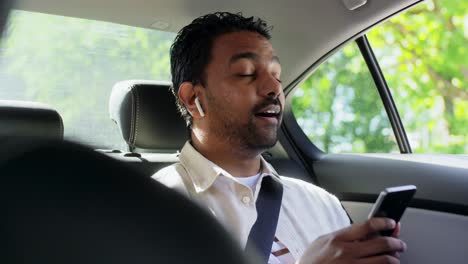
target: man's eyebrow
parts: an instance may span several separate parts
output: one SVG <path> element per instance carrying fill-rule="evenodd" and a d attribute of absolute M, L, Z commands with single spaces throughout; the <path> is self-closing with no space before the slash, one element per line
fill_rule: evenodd
<path fill-rule="evenodd" d="M 233 55 L 230 59 L 229 64 L 235 63 L 237 61 L 241 59 L 245 59 L 256 60 L 258 59 L 258 55 L 254 53 L 250 52 L 244 52 L 246 53 L 241 53 Z"/>
<path fill-rule="evenodd" d="M 230 59 L 229 64 L 235 63 L 237 61 L 241 59 L 245 59 L 256 60 L 260 57 L 255 53 L 251 52 L 244 52 L 246 53 L 241 53 L 233 55 Z M 274 55 L 276 56 L 273 56 L 271 61 L 276 63 L 281 64 L 278 56 Z"/>

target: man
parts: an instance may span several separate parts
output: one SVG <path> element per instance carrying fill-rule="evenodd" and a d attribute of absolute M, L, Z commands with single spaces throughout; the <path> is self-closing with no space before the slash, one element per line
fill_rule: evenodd
<path fill-rule="evenodd" d="M 348 217 L 337 198 L 318 187 L 292 178 L 280 177 L 260 154 L 277 143 L 277 133 L 281 123 L 285 99 L 281 83 L 281 66 L 270 42 L 269 28 L 264 21 L 254 18 L 245 18 L 238 14 L 224 13 L 215 13 L 198 18 L 180 31 L 171 48 L 171 69 L 174 94 L 177 98 L 179 110 L 190 128 L 190 138 L 181 151 L 179 163 L 163 169 L 154 175 L 155 179 L 182 192 L 209 210 L 239 241 L 243 248 L 247 245 L 250 233 L 257 219 L 256 201 L 263 186 L 262 182 L 269 178 L 282 185 L 283 191 L 280 213 L 268 263 L 373 263 L 399 263 L 398 252 L 405 251 L 405 243 L 394 237 L 381 237 L 376 235 L 378 231 L 395 228 L 397 234 L 399 228 L 391 219 L 372 219 L 362 224 L 351 225 Z"/>

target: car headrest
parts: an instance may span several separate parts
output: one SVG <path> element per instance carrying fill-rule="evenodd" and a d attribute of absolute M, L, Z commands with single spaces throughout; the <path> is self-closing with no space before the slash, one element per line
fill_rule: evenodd
<path fill-rule="evenodd" d="M 132 152 L 136 148 L 140 149 L 155 150 L 180 150 L 187 139 L 187 130 L 185 122 L 180 115 L 177 109 L 174 96 L 170 90 L 170 83 L 166 82 L 139 80 L 129 80 L 116 83 L 112 90 L 109 103 L 109 109 L 110 117 L 118 126 L 124 139 Z"/>
<path fill-rule="evenodd" d="M 3 142 L 0 138 L 0 211 L 7 213 L 0 218 L 0 263 L 15 263 L 30 264 L 37 263 L 60 264 L 106 263 L 119 264 L 135 263 L 142 264 L 167 263 L 176 264 L 194 263 L 192 264 L 246 264 L 251 263 L 243 253 L 238 244 L 210 214 L 181 194 L 164 186 L 127 164 L 82 146 L 64 141 L 52 142 L 44 140 L 37 142 L 24 140 Z"/>
<path fill-rule="evenodd" d="M 18 137 L 38 137 L 50 139 L 55 139 L 62 140 L 64 131 L 62 119 L 58 112 L 46 104 L 34 102 L 20 101 L 0 100 L 0 137 L 9 137 L 13 136 Z"/>

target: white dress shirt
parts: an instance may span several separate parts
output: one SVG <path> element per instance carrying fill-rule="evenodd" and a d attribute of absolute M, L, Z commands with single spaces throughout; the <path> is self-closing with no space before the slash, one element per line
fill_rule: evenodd
<path fill-rule="evenodd" d="M 241 183 L 226 171 L 207 159 L 193 148 L 188 141 L 184 146 L 179 156 L 180 162 L 162 169 L 152 176 L 153 178 L 169 187 L 173 188 L 186 195 L 206 209 L 217 218 L 232 235 L 239 241 L 242 248 L 246 246 L 249 233 L 257 218 L 257 213 L 255 204 L 263 177 L 272 177 L 283 185 L 283 195 L 276 233 L 277 239 L 288 248 L 295 260 L 299 259 L 310 243 L 320 236 L 348 226 L 350 222 L 348 217 L 337 198 L 321 188 L 303 181 L 278 175 L 271 165 L 261 158 L 262 170 L 254 192 L 247 186 Z"/>

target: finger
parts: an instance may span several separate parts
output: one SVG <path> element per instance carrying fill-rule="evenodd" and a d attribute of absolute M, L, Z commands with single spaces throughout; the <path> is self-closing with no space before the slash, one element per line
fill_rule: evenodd
<path fill-rule="evenodd" d="M 395 252 L 391 253 L 388 253 L 388 255 L 390 255 L 398 259 L 400 259 L 401 255 L 400 252 Z"/>
<path fill-rule="evenodd" d="M 400 262 L 400 260 L 399 259 L 394 257 L 395 256 L 387 255 L 378 255 L 380 256 L 375 256 L 364 259 L 362 259 L 358 262 L 361 264 L 378 264 L 382 263 L 391 264 L 399 264 Z"/>
<path fill-rule="evenodd" d="M 353 241 L 362 240 L 380 231 L 394 229 L 396 225 L 395 221 L 391 219 L 387 218 L 383 218 L 377 217 L 379 218 L 372 218 L 363 223 L 354 224 L 346 228 L 341 230 L 336 233 L 336 237 L 340 240 L 347 241 Z"/>
<path fill-rule="evenodd" d="M 401 229 L 401 225 L 399 221 L 396 226 L 392 235 L 392 237 L 397 238 L 400 236 Z"/>
<path fill-rule="evenodd" d="M 372 256 L 386 254 L 391 254 L 395 252 L 403 252 L 407 249 L 406 243 L 396 238 L 390 237 L 386 237 L 380 236 L 382 237 L 377 237 L 373 239 L 361 242 L 355 243 L 353 250 L 357 253 L 356 257 L 361 258 L 371 257 Z"/>

